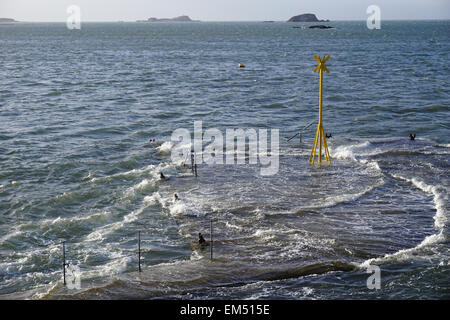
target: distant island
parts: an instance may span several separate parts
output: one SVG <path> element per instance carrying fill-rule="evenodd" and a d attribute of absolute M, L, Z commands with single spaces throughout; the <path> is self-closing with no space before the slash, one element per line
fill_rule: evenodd
<path fill-rule="evenodd" d="M 308 13 L 309 14 L 303 14 L 291 17 L 288 21 L 289 22 L 329 22 L 329 20 L 321 20 L 317 19 L 316 15 Z"/>
<path fill-rule="evenodd" d="M 19 22 L 15 20 L 10 18 L 0 18 L 0 23 L 12 23 Z"/>
<path fill-rule="evenodd" d="M 191 17 L 184 15 L 181 16 L 173 18 L 164 18 L 160 19 L 153 17 L 149 18 L 146 20 L 137 20 L 137 22 L 199 22 L 199 20 L 193 20 L 189 18 Z"/>

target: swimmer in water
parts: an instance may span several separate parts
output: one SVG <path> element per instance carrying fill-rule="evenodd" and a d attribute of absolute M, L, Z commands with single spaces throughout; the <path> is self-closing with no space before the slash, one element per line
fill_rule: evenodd
<path fill-rule="evenodd" d="M 174 201 L 176 201 L 180 200 L 177 194 L 175 192 L 174 197 Z"/>
<path fill-rule="evenodd" d="M 330 134 L 326 134 L 326 138 L 331 138 L 332 136 L 331 132 Z"/>
<path fill-rule="evenodd" d="M 201 233 L 198 233 L 198 244 L 203 246 L 204 244 L 205 246 L 206 242 L 204 238 Z"/>
<path fill-rule="evenodd" d="M 155 139 L 149 139 L 148 144 L 147 142 L 146 146 L 150 147 L 154 145 L 156 141 Z"/>
<path fill-rule="evenodd" d="M 162 172 L 160 172 L 160 179 L 162 180 L 166 179 L 166 178 Z"/>
<path fill-rule="evenodd" d="M 410 140 L 415 140 L 416 134 L 410 134 L 409 136 Z"/>

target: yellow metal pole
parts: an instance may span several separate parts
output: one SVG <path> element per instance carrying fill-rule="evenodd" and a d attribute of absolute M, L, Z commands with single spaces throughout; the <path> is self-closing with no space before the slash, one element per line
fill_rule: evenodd
<path fill-rule="evenodd" d="M 331 158 L 328 149 L 326 141 L 322 119 L 323 91 L 323 71 L 329 72 L 324 63 L 329 59 L 329 56 L 325 56 L 322 58 L 315 56 L 313 57 L 318 61 L 319 65 L 315 68 L 314 72 L 319 71 L 320 78 L 319 91 L 319 121 L 313 145 L 313 148 L 310 155 L 309 162 L 313 165 L 315 161 L 315 157 L 317 146 L 317 141 L 319 148 L 318 159 L 318 163 L 321 164 L 322 162 L 322 143 L 324 148 L 324 155 L 327 162 L 331 164 Z"/>
<path fill-rule="evenodd" d="M 320 72 L 320 85 L 319 104 L 319 128 L 320 126 L 319 133 L 319 151 L 318 155 L 319 159 L 319 164 L 321 164 L 322 146 L 322 102 L 322 91 L 323 75 L 323 71 L 321 67 Z"/>
<path fill-rule="evenodd" d="M 325 137 L 324 141 L 324 145 L 325 153 L 328 163 L 331 163 L 331 157 L 330 157 L 327 145 L 326 138 L 325 134 L 323 130 L 323 126 L 322 129 L 322 133 Z"/>
<path fill-rule="evenodd" d="M 321 67 L 320 72 L 320 86 L 319 103 L 319 125 L 322 126 L 322 106 L 323 88 L 323 70 Z"/>
<path fill-rule="evenodd" d="M 313 146 L 310 157 L 309 161 L 311 162 L 311 159 L 313 164 L 314 162 L 315 156 L 315 152 L 317 144 L 318 137 L 319 125 L 316 130 L 316 133 Z"/>

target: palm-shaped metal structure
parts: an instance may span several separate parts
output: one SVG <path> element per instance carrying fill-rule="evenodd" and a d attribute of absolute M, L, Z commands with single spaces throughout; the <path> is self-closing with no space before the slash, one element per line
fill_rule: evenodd
<path fill-rule="evenodd" d="M 325 157 L 327 162 L 331 164 L 331 160 L 327 145 L 322 119 L 322 93 L 323 75 L 323 71 L 330 72 L 325 65 L 325 63 L 331 56 L 325 56 L 322 58 L 315 56 L 313 57 L 319 62 L 318 66 L 314 69 L 314 73 L 315 72 L 319 71 L 320 77 L 320 82 L 319 105 L 319 122 L 317 128 L 313 146 L 309 160 L 310 164 L 314 164 L 317 145 L 319 146 L 318 159 L 318 163 L 321 164 L 322 162 L 322 145 L 323 143 Z"/>

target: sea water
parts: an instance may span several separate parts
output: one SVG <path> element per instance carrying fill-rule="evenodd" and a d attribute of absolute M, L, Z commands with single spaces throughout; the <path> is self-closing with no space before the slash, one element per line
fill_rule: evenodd
<path fill-rule="evenodd" d="M 64 23 L 27 23 L 0 25 L 0 297 L 10 299 L 184 298 L 191 299 L 373 299 L 450 299 L 449 232 L 450 141 L 449 134 L 449 83 L 450 21 L 385 21 L 380 30 L 369 30 L 364 22 L 329 22 L 335 29 L 313 30 L 282 22 L 270 23 L 84 23 L 81 30 L 68 30 Z M 261 176 L 259 164 L 211 165 L 199 163 L 196 178 L 188 162 L 172 162 L 172 133 L 181 127 L 193 131 L 194 121 L 202 121 L 204 130 L 215 127 L 225 134 L 227 128 L 280 130 L 279 170 L 275 175 Z M 314 55 L 330 55 L 324 77 L 323 118 L 332 164 L 310 165 L 308 160 L 318 119 L 319 78 Z M 65 244 L 66 263 L 79 268 L 80 287 L 73 289 L 62 284 L 62 240 Z M 367 283 L 369 265 L 380 267 L 380 289 L 370 289 Z M 200 249 L 195 246 L 200 231 L 209 242 L 211 221 L 213 229 L 213 261 L 208 248 Z M 141 232 L 141 274 L 138 270 L 137 236 Z M 314 122 L 300 137 L 286 141 L 310 122 Z M 415 141 L 409 140 L 409 133 L 416 133 Z M 160 181 L 160 171 L 168 178 Z"/>

